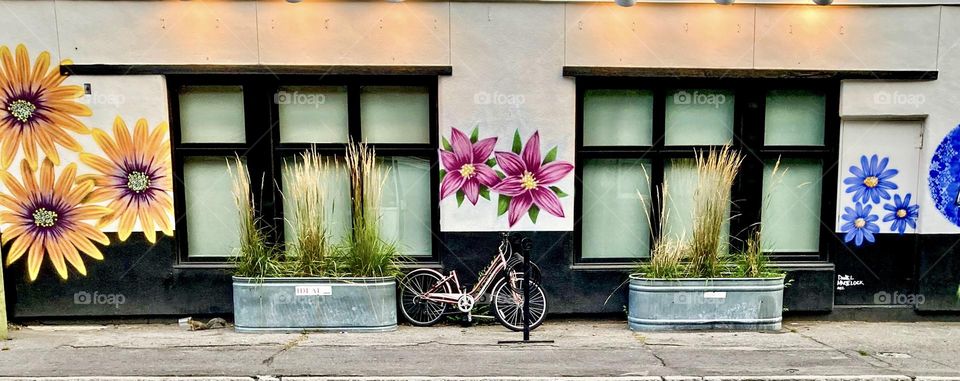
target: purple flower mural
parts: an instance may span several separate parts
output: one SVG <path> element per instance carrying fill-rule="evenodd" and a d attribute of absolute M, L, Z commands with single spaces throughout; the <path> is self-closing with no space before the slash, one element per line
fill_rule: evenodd
<path fill-rule="evenodd" d="M 507 198 L 508 223 L 511 227 L 517 223 L 523 214 L 527 213 L 535 224 L 540 208 L 557 217 L 564 217 L 564 212 L 558 196 L 564 194 L 557 188 L 549 186 L 561 180 L 573 170 L 574 166 L 568 162 L 560 161 L 555 161 L 556 153 L 556 148 L 552 149 L 545 157 L 541 157 L 539 132 L 535 132 L 529 139 L 522 149 L 522 155 L 515 152 L 495 152 L 497 165 L 505 172 L 505 178 L 490 189 L 501 195 L 501 205 L 500 212 L 502 216 L 504 196 Z M 514 136 L 514 151 L 518 151 L 519 133 Z"/>
<path fill-rule="evenodd" d="M 566 216 L 560 199 L 568 195 L 556 185 L 575 168 L 570 162 L 556 160 L 559 147 L 552 147 L 545 155 L 541 154 L 541 143 L 539 131 L 535 131 L 524 145 L 519 130 L 515 130 L 510 151 L 494 151 L 499 138 L 493 137 L 480 138 L 479 127 L 475 127 L 469 137 L 461 130 L 452 127 L 449 140 L 443 136 L 439 153 L 442 165 L 440 191 L 441 200 L 455 194 L 457 199 L 457 207 L 463 206 L 464 199 L 476 206 L 481 197 L 491 201 L 491 192 L 497 193 L 497 217 L 507 214 L 509 227 L 514 227 L 525 213 L 535 224 L 541 210 L 562 219 Z"/>
<path fill-rule="evenodd" d="M 500 179 L 492 169 L 488 161 L 497 141 L 496 137 L 486 138 L 478 141 L 478 134 L 479 130 L 475 128 L 470 139 L 460 130 L 453 128 L 449 142 L 444 139 L 444 149 L 439 150 L 440 157 L 444 170 L 441 175 L 440 195 L 441 200 L 456 193 L 458 198 L 458 204 L 462 203 L 464 195 L 475 206 L 482 192 L 488 199 L 488 188 L 498 183 Z"/>

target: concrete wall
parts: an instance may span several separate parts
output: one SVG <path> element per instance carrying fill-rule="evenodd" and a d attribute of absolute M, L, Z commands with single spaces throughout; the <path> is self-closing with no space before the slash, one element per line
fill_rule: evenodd
<path fill-rule="evenodd" d="M 509 146 L 510 134 L 518 130 L 524 138 L 540 130 L 543 150 L 558 146 L 558 160 L 574 162 L 575 79 L 562 77 L 563 66 L 764 69 L 859 70 L 939 70 L 937 81 L 845 81 L 842 86 L 840 116 L 845 120 L 916 120 L 922 122 L 922 142 L 915 189 L 920 207 L 920 234 L 960 233 L 960 227 L 943 217 L 934 205 L 925 179 L 938 144 L 960 121 L 960 19 L 960 6 L 921 5 L 908 7 L 780 5 L 644 4 L 625 9 L 609 3 L 515 2 L 475 3 L 463 2 L 305 1 L 297 5 L 282 1 L 148 1 L 0 0 L 0 12 L 6 15 L 0 29 L 0 45 L 26 44 L 32 57 L 47 50 L 55 62 L 65 58 L 83 64 L 450 65 L 454 75 L 439 79 L 440 135 L 449 136 L 452 127 L 469 130 L 476 126 L 501 138 L 498 150 Z M 95 115 L 84 122 L 104 129 L 115 114 L 129 114 L 128 120 L 147 116 L 153 126 L 167 116 L 166 93 L 162 77 L 110 77 L 74 76 L 68 82 L 92 85 L 93 94 L 86 100 Z M 445 201 L 440 214 L 443 231 L 493 231 L 505 228 L 503 218 L 488 218 Z M 572 196 L 562 200 L 567 216 L 534 224 L 522 221 L 515 230 L 572 231 Z M 936 267 L 939 256 L 951 253 L 952 244 L 940 242 L 931 253 L 930 265 Z M 841 148 L 845 154 L 859 154 L 865 147 L 846 141 Z M 901 141 L 876 142 L 876 150 L 897 150 Z M 941 282 L 955 288 L 955 274 L 940 270 Z M 560 186 L 573 196 L 572 174 Z M 55 294 L 60 287 L 53 283 L 37 295 Z M 202 310 L 198 304 L 193 310 L 164 310 L 171 314 Z M 171 293 L 160 289 L 157 297 Z"/>

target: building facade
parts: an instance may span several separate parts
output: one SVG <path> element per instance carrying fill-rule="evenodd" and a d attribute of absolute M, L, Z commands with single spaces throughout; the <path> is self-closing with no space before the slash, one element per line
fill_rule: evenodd
<path fill-rule="evenodd" d="M 955 250 L 960 234 L 960 5 L 951 2 L 838 0 L 826 7 L 803 1 L 740 1 L 730 6 L 707 1 L 658 1 L 623 8 L 611 2 L 145 1 L 0 1 L 6 22 L 0 25 L 0 103 L 1 215 L 7 301 L 14 318 L 220 314 L 232 312 L 229 259 L 237 243 L 237 220 L 226 159 L 239 155 L 250 166 L 263 215 L 275 224 L 277 240 L 284 239 L 283 167 L 311 145 L 330 156 L 342 156 L 347 140 L 370 142 L 390 172 L 384 191 L 383 232 L 422 266 L 455 270 L 470 283 L 494 252 L 501 230 L 529 234 L 554 314 L 623 312 L 626 274 L 650 256 L 651 228 L 647 216 L 662 206 L 652 195 L 664 184 L 670 184 L 670 233 L 682 237 L 690 228 L 695 151 L 730 144 L 747 156 L 734 190 L 728 231 L 734 251 L 752 226 L 762 226 L 764 243 L 776 264 L 788 272 L 784 303 L 789 311 L 825 313 L 850 306 L 897 307 L 922 313 L 959 311 L 960 259 Z M 326 181 L 339 192 L 334 205 L 349 205 L 349 185 L 333 173 Z M 348 235 L 349 207 L 334 210 L 334 236 Z M 516 189 L 494 186 L 499 176 L 522 176 Z"/>

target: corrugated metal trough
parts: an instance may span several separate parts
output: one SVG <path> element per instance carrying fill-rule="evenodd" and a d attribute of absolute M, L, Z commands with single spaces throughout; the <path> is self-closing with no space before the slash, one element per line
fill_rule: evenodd
<path fill-rule="evenodd" d="M 234 316 L 236 332 L 280 332 L 325 331 L 380 332 L 396 330 L 397 325 L 396 280 L 390 277 L 362 278 L 255 278 L 233 277 Z"/>
<path fill-rule="evenodd" d="M 652 279 L 632 274 L 629 284 L 628 309 L 628 323 L 631 331 L 715 329 L 744 330 L 780 330 L 782 321 L 784 278 L 726 278 Z"/>

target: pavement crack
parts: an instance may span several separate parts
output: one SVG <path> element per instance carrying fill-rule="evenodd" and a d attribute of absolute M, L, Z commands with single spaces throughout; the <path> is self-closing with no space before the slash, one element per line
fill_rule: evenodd
<path fill-rule="evenodd" d="M 268 366 L 271 365 L 275 358 L 286 351 L 295 347 L 308 338 L 308 336 L 306 333 L 302 333 L 299 337 L 291 340 L 282 347 L 275 353 L 262 361 L 262 365 L 263 364 Z"/>
<path fill-rule="evenodd" d="M 664 359 L 658 354 L 653 350 L 652 346 L 645 345 L 643 346 L 659 363 L 661 367 L 667 368 L 667 365 Z"/>
<path fill-rule="evenodd" d="M 888 369 L 892 367 L 892 364 L 886 362 L 872 355 L 868 356 L 854 356 L 841 349 L 818 339 L 812 336 L 806 335 L 799 331 L 792 331 L 801 337 L 802 337 L 837 352 L 850 359 L 857 360 L 878 369 Z M 867 357 L 881 362 L 888 366 L 886 367 L 879 366 L 876 364 L 865 360 L 864 357 Z"/>

